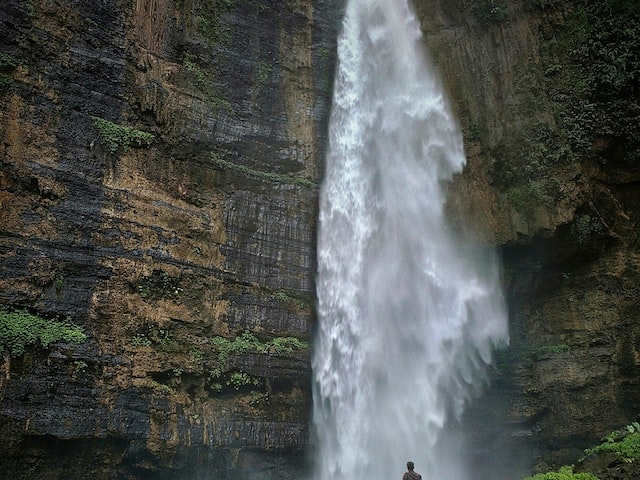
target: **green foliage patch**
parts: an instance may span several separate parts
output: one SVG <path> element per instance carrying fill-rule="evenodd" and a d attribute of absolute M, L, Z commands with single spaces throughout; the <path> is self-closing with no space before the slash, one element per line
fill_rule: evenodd
<path fill-rule="evenodd" d="M 284 290 L 277 290 L 272 293 L 272 298 L 280 302 L 292 305 L 300 309 L 306 310 L 311 308 L 311 302 L 307 299 L 301 297 L 293 293 L 288 292 Z"/>
<path fill-rule="evenodd" d="M 7 73 L 12 71 L 20 65 L 20 62 L 16 58 L 11 55 L 7 54 L 3 52 L 0 52 L 0 72 Z"/>
<path fill-rule="evenodd" d="M 248 353 L 268 354 L 272 353 L 280 355 L 293 353 L 294 351 L 309 349 L 309 344 L 295 337 L 275 337 L 266 342 L 260 341 L 256 336 L 249 332 L 245 332 L 231 340 L 221 336 L 216 336 L 211 338 L 211 342 L 214 348 L 218 352 L 217 358 L 220 363 L 225 363 L 228 359 L 230 355 L 240 355 Z"/>
<path fill-rule="evenodd" d="M 640 89 L 640 4 L 635 0 L 603 0 L 596 2 L 586 2 L 577 5 L 568 24 L 559 36 L 546 43 L 543 57 L 546 61 L 545 72 L 547 83 L 550 87 L 555 116 L 567 142 L 576 155 L 590 154 L 595 138 L 613 138 L 622 143 L 622 149 L 628 160 L 637 160 L 639 156 L 640 132 L 637 126 L 640 121 L 640 106 L 637 99 Z"/>
<path fill-rule="evenodd" d="M 476 12 L 480 19 L 482 21 L 486 23 L 503 23 L 508 17 L 507 7 L 505 5 L 494 0 L 486 0 L 476 7 Z"/>
<path fill-rule="evenodd" d="M 615 431 L 608 435 L 601 444 L 595 447 L 585 450 L 585 456 L 601 453 L 612 453 L 625 462 L 631 462 L 640 457 L 640 424 L 635 422 L 622 430 Z"/>
<path fill-rule="evenodd" d="M 18 67 L 20 63 L 16 58 L 11 55 L 7 54 L 3 52 L 0 52 L 0 97 L 1 97 L 8 93 L 13 89 L 14 85 L 14 81 L 9 74 Z"/>
<path fill-rule="evenodd" d="M 207 85 L 207 79 L 206 75 L 198 64 L 194 55 L 190 54 L 186 54 L 184 59 L 183 64 L 187 71 L 191 73 L 195 80 L 196 85 L 201 89 L 206 89 Z"/>
<path fill-rule="evenodd" d="M 522 480 L 598 480 L 597 477 L 590 473 L 573 473 L 573 466 L 562 466 L 559 470 L 555 472 L 541 473 L 535 475 Z"/>
<path fill-rule="evenodd" d="M 52 342 L 63 341 L 71 343 L 82 343 L 87 339 L 82 327 L 74 324 L 69 319 L 61 320 L 46 319 L 25 310 L 10 310 L 4 307 L 0 307 L 0 349 L 9 351 L 11 357 L 17 357 L 23 354 L 28 346 L 39 344 L 46 349 Z"/>
<path fill-rule="evenodd" d="M 258 69 L 256 78 L 258 83 L 262 85 L 266 83 L 273 71 L 273 67 L 269 62 L 260 61 L 258 64 Z"/>
<path fill-rule="evenodd" d="M 557 0 L 535 0 L 526 7 L 538 11 L 562 8 L 563 14 L 555 18 L 545 16 L 544 20 L 555 34 L 541 39 L 542 68 L 534 62 L 524 60 L 522 64 L 514 66 L 514 87 L 518 102 L 514 105 L 520 118 L 542 119 L 538 125 L 514 126 L 492 153 L 495 160 L 494 179 L 505 192 L 508 202 L 521 213 L 532 214 L 538 204 L 552 209 L 563 194 L 556 179 L 556 172 L 567 165 L 598 157 L 600 161 L 640 162 L 640 77 L 640 4 L 635 0 L 603 0 L 596 2 L 573 2 L 569 7 Z M 553 114 L 554 126 L 547 120 L 549 113 Z M 483 2 L 486 12 L 493 2 Z"/>
<path fill-rule="evenodd" d="M 144 276 L 140 278 L 136 287 L 138 293 L 144 300 L 175 299 L 179 297 L 183 290 L 180 286 L 180 279 L 172 276 L 168 273 L 164 271 L 156 269 L 148 276 Z"/>
<path fill-rule="evenodd" d="M 108 120 L 93 116 L 91 118 L 94 126 L 97 128 L 102 142 L 109 153 L 114 154 L 121 150 L 126 151 L 130 146 L 139 147 L 150 147 L 155 140 L 155 136 L 151 133 L 116 124 Z"/>
<path fill-rule="evenodd" d="M 230 25 L 224 15 L 234 9 L 234 0 L 213 0 L 207 9 L 203 9 L 197 17 L 197 29 L 211 47 L 215 47 L 219 44 L 228 44 L 231 39 L 231 30 Z"/>
<path fill-rule="evenodd" d="M 199 63 L 195 55 L 188 53 L 184 56 L 183 65 L 195 85 L 203 94 L 208 104 L 214 111 L 223 110 L 229 112 L 233 112 L 233 107 L 223 94 L 219 92 L 215 83 L 208 75 Z M 215 77 L 210 74 L 213 79 Z"/>
<path fill-rule="evenodd" d="M 212 152 L 211 157 L 213 163 L 219 167 L 233 170 L 245 175 L 277 183 L 293 184 L 308 187 L 317 187 L 317 184 L 308 178 L 271 172 L 267 172 L 256 170 L 250 167 L 225 160 L 221 158 L 216 154 Z"/>

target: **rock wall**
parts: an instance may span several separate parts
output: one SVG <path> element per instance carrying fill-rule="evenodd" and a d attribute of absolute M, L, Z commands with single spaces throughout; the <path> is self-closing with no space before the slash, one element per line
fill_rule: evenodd
<path fill-rule="evenodd" d="M 505 292 L 509 309 L 511 342 L 508 350 L 499 352 L 490 390 L 472 404 L 465 423 L 475 454 L 469 461 L 480 478 L 520 478 L 534 469 L 575 463 L 584 448 L 597 444 L 608 433 L 631 422 L 640 412 L 640 320 L 638 307 L 640 255 L 638 240 L 640 204 L 637 121 L 638 103 L 636 46 L 640 32 L 629 28 L 639 16 L 635 2 L 485 1 L 463 0 L 454 1 L 422 0 L 416 4 L 432 59 L 442 75 L 464 131 L 468 166 L 452 186 L 449 208 L 460 233 L 474 241 L 497 246 L 503 259 Z"/>
<path fill-rule="evenodd" d="M 48 318 L 66 318 L 83 327 L 89 339 L 81 346 L 58 342 L 46 350 L 33 346 L 16 359 L 5 354 L 0 403 L 0 465 L 15 478 L 230 478 L 250 471 L 253 478 L 292 477 L 303 466 L 309 438 L 310 384 L 309 349 L 313 318 L 316 201 L 331 83 L 337 9 L 331 2 L 208 0 L 5 1 L 1 7 L 0 188 L 0 304 Z"/>

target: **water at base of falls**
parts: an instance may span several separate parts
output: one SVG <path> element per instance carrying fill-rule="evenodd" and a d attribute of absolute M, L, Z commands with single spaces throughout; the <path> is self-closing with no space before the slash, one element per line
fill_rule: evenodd
<path fill-rule="evenodd" d="M 406 0 L 348 0 L 338 45 L 338 58 L 325 177 L 321 191 L 317 283 L 319 326 L 313 360 L 314 382 L 314 419 L 318 448 L 315 480 L 400 480 L 407 460 L 413 460 L 425 479 L 466 480 L 456 445 L 444 441 L 443 432 L 449 419 L 458 418 L 470 396 L 477 390 L 495 345 L 507 342 L 507 324 L 496 264 L 487 257 L 480 263 L 453 238 L 444 216 L 445 183 L 466 164 L 461 136 L 437 78 L 424 55 L 419 24 Z"/>

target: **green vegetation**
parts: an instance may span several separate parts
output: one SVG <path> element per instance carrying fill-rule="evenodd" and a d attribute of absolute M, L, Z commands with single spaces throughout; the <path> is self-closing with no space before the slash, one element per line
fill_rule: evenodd
<path fill-rule="evenodd" d="M 131 345 L 135 347 L 147 347 L 152 345 L 152 341 L 145 334 L 141 333 L 136 333 L 131 339 Z"/>
<path fill-rule="evenodd" d="M 236 390 L 239 390 L 243 387 L 248 385 L 259 386 L 259 380 L 252 377 L 245 372 L 232 372 L 226 384 Z"/>
<path fill-rule="evenodd" d="M 576 215 L 575 222 L 572 226 L 572 231 L 577 236 L 579 244 L 588 244 L 593 236 L 601 234 L 604 232 L 605 228 L 599 218 L 586 214 Z"/>
<path fill-rule="evenodd" d="M 573 473 L 573 466 L 563 466 L 556 472 L 542 473 L 523 479 L 524 480 L 598 480 L 597 477 L 590 473 Z"/>
<path fill-rule="evenodd" d="M 640 4 L 635 0 L 603 0 L 596 2 L 573 2 L 572 10 L 568 10 L 566 23 L 552 25 L 555 35 L 541 39 L 542 68 L 534 62 L 524 60 L 513 68 L 513 80 L 518 103 L 513 104 L 520 118 L 532 119 L 526 126 L 513 125 L 501 144 L 490 155 L 495 159 L 494 179 L 506 194 L 507 199 L 515 209 L 525 214 L 533 213 L 537 204 L 552 209 L 563 194 L 555 178 L 557 170 L 598 156 L 600 161 L 633 162 L 640 160 L 640 131 L 637 127 L 640 117 Z M 559 9 L 563 4 L 557 0 L 534 0 L 528 7 L 537 10 Z M 576 229 L 601 228 L 603 225 L 581 223 Z M 482 2 L 486 17 L 496 3 Z M 549 112 L 553 114 L 553 123 L 548 120 Z"/>
<path fill-rule="evenodd" d="M 233 108 L 230 102 L 222 95 L 216 92 L 214 88 L 215 84 L 212 80 L 208 78 L 207 74 L 199 64 L 195 55 L 188 53 L 184 56 L 183 65 L 186 70 L 198 89 L 203 93 L 208 104 L 212 107 L 214 111 L 223 110 L 229 112 L 233 112 Z"/>
<path fill-rule="evenodd" d="M 227 370 L 226 365 L 231 355 L 241 355 L 250 353 L 284 355 L 290 354 L 296 351 L 309 349 L 308 343 L 294 337 L 275 337 L 265 343 L 249 332 L 245 332 L 231 340 L 220 336 L 211 337 L 211 343 L 217 354 L 217 365 L 209 371 L 208 380 L 211 390 L 220 393 L 227 387 L 237 390 L 247 387 L 259 388 L 262 381 L 241 370 Z"/>
<path fill-rule="evenodd" d="M 264 85 L 269 78 L 273 70 L 273 66 L 268 62 L 260 61 L 258 64 L 257 81 L 260 85 Z"/>
<path fill-rule="evenodd" d="M 292 305 L 300 309 L 307 310 L 311 308 L 311 302 L 307 299 L 306 299 L 284 290 L 277 290 L 272 293 L 272 298 L 280 302 Z"/>
<path fill-rule="evenodd" d="M 522 184 L 517 184 L 511 187 L 507 191 L 507 197 L 511 205 L 521 211 L 532 213 L 535 207 L 539 205 L 553 205 L 553 197 L 548 193 L 552 188 L 550 179 L 544 179 L 542 180 L 530 180 Z"/>
<path fill-rule="evenodd" d="M 180 282 L 179 278 L 173 277 L 166 272 L 159 270 L 154 270 L 150 276 L 143 276 L 138 282 L 136 288 L 139 295 L 146 300 L 171 299 L 176 299 L 182 293 L 183 289 L 179 286 Z"/>
<path fill-rule="evenodd" d="M 212 369 L 209 374 L 209 386 L 214 392 L 219 393 L 224 391 L 225 387 L 231 388 L 237 391 L 242 389 L 247 386 L 256 388 L 261 386 L 261 381 L 245 372 L 241 371 L 234 371 L 224 375 L 220 369 Z"/>
<path fill-rule="evenodd" d="M 206 75 L 197 63 L 195 56 L 191 54 L 186 54 L 184 59 L 183 64 L 187 71 L 193 75 L 196 84 L 200 89 L 205 90 L 207 87 L 207 79 Z"/>
<path fill-rule="evenodd" d="M 630 462 L 640 458 L 640 423 L 634 422 L 624 429 L 615 431 L 611 433 L 605 438 L 601 444 L 595 447 L 585 450 L 585 456 L 601 453 L 610 453 L 614 454 L 621 460 L 625 462 Z"/>
<path fill-rule="evenodd" d="M 479 7 L 479 15 L 481 20 L 488 23 L 500 23 L 506 20 L 508 16 L 508 14 L 506 6 L 493 0 L 486 0 L 483 5 Z"/>
<path fill-rule="evenodd" d="M 10 55 L 0 51 L 0 72 L 6 73 L 12 71 L 20 65 L 20 62 L 14 57 Z"/>
<path fill-rule="evenodd" d="M 28 346 L 38 344 L 46 348 L 52 343 L 60 341 L 72 343 L 83 343 L 86 339 L 83 328 L 72 323 L 69 318 L 62 320 L 46 319 L 25 310 L 10 310 L 4 307 L 0 307 L 0 349 L 9 351 L 11 357 L 17 357 L 23 354 Z"/>
<path fill-rule="evenodd" d="M 126 151 L 130 146 L 139 147 L 149 147 L 155 139 L 154 135 L 150 133 L 122 126 L 98 117 L 92 116 L 91 118 L 94 126 L 98 129 L 102 143 L 110 154 L 114 154 L 121 150 Z"/>
<path fill-rule="evenodd" d="M 231 31 L 230 26 L 224 16 L 234 8 L 234 0 L 213 0 L 210 5 L 206 10 L 202 10 L 197 17 L 197 27 L 199 32 L 206 40 L 210 47 L 214 47 L 220 44 L 228 44 L 231 40 Z"/>
<path fill-rule="evenodd" d="M 277 183 L 282 183 L 293 184 L 306 187 L 317 187 L 317 184 L 311 180 L 303 177 L 261 171 L 239 164 L 228 161 L 221 158 L 216 154 L 212 152 L 211 157 L 214 164 L 222 168 L 234 170 L 244 175 L 255 177 Z"/>
<path fill-rule="evenodd" d="M 267 342 L 262 342 L 250 332 L 245 332 L 231 340 L 218 336 L 211 338 L 211 342 L 214 348 L 218 353 L 218 362 L 225 363 L 230 355 L 240 355 L 248 353 L 252 353 L 267 354 L 271 353 L 280 354 L 289 354 L 297 350 L 304 350 L 309 348 L 308 343 L 300 340 L 295 337 L 275 337 Z"/>
<path fill-rule="evenodd" d="M 640 422 L 634 422 L 624 428 L 613 432 L 603 439 L 601 444 L 593 448 L 585 449 L 585 456 L 578 460 L 581 464 L 588 456 L 602 454 L 613 454 L 618 457 L 621 461 L 628 463 L 632 462 L 640 458 Z M 598 480 L 597 476 L 591 473 L 574 473 L 574 465 L 569 466 L 564 466 L 555 472 L 540 473 L 521 480 Z"/>
<path fill-rule="evenodd" d="M 87 369 L 88 365 L 85 361 L 79 360 L 73 362 L 73 367 L 74 373 L 78 374 L 82 374 L 85 373 L 86 369 Z"/>
<path fill-rule="evenodd" d="M 156 381 L 152 381 L 152 387 L 156 390 L 166 394 L 170 394 L 174 392 L 173 391 L 170 386 L 160 383 Z"/>
<path fill-rule="evenodd" d="M 56 277 L 54 284 L 55 284 L 55 289 L 57 293 L 60 293 L 64 286 L 64 277 L 62 273 L 59 273 Z"/>
<path fill-rule="evenodd" d="M 160 351 L 174 353 L 180 350 L 178 342 L 172 336 L 170 329 L 166 328 L 151 327 L 147 327 L 146 331 L 142 332 L 138 332 L 133 335 L 130 340 L 130 344 L 134 347 L 153 347 Z"/>
<path fill-rule="evenodd" d="M 191 358 L 194 363 L 201 366 L 204 360 L 204 354 L 201 350 L 196 348 L 192 348 L 190 352 Z"/>
<path fill-rule="evenodd" d="M 14 81 L 10 75 L 21 63 L 14 57 L 10 55 L 0 51 L 0 97 L 1 97 L 8 93 L 13 89 L 14 85 Z"/>
<path fill-rule="evenodd" d="M 560 344 L 556 345 L 540 346 L 533 350 L 533 355 L 537 357 L 554 354 L 566 352 L 570 350 L 569 346 L 565 344 Z"/>
<path fill-rule="evenodd" d="M 33 16 L 35 13 L 35 7 L 31 1 L 20 0 L 20 4 L 21 6 L 27 14 L 29 16 Z"/>
<path fill-rule="evenodd" d="M 637 127 L 640 111 L 638 100 L 640 89 L 640 5 L 636 0 L 601 0 L 577 5 L 571 20 L 559 36 L 546 43 L 544 56 L 546 60 L 545 73 L 547 83 L 550 87 L 555 116 L 568 144 L 574 154 L 582 155 L 591 153 L 594 140 L 601 138 L 616 139 L 627 160 L 637 160 L 640 156 L 640 132 Z"/>

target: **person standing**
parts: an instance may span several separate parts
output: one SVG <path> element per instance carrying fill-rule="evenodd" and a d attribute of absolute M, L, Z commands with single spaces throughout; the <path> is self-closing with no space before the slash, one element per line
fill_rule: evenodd
<path fill-rule="evenodd" d="M 422 476 L 418 473 L 414 471 L 414 464 L 412 461 L 408 461 L 407 464 L 407 472 L 404 473 L 402 480 L 421 480 Z"/>

